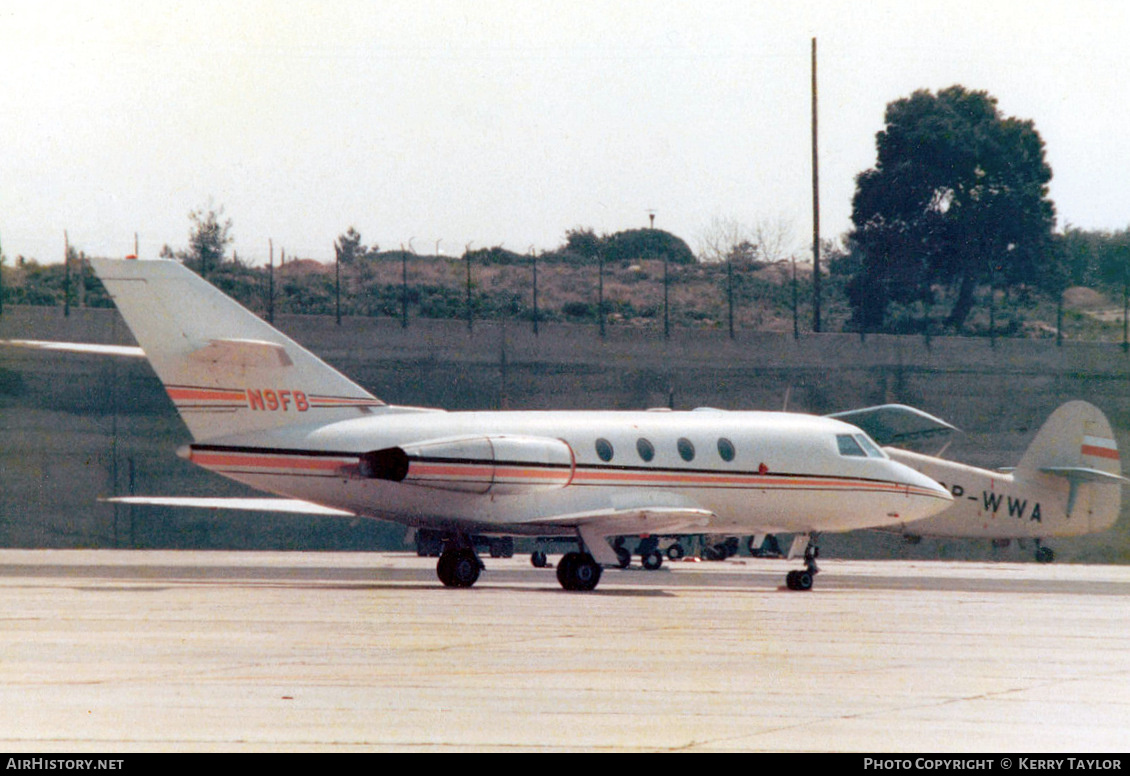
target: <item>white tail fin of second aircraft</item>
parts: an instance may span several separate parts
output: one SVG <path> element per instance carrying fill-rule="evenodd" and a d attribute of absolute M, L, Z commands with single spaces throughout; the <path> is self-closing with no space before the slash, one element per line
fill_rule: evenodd
<path fill-rule="evenodd" d="M 1042 426 L 1022 457 L 1013 475 L 1019 479 L 1029 478 L 1036 474 L 1051 475 L 1066 479 L 1068 492 L 1065 508 L 1067 521 L 1072 522 L 1073 532 L 1084 533 L 1109 528 L 1116 520 L 1120 510 L 1120 486 L 1129 481 L 1122 476 L 1119 451 L 1110 423 L 1098 408 L 1084 401 L 1072 401 L 1058 407 Z"/>
<path fill-rule="evenodd" d="M 1071 401 L 1060 406 L 1048 417 L 1027 449 L 1016 469 L 1051 471 L 1079 469 L 1093 471 L 1101 478 L 1102 474 L 1121 475 L 1120 456 L 1111 426 L 1102 412 L 1096 407 L 1084 401 Z"/>
<path fill-rule="evenodd" d="M 91 262 L 196 441 L 308 422 L 328 422 L 368 412 L 385 404 L 176 261 L 151 261 L 95 259 Z"/>

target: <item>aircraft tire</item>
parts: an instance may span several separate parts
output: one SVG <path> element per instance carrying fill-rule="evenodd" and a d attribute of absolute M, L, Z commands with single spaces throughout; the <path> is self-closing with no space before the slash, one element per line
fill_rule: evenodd
<path fill-rule="evenodd" d="M 1035 555 L 1035 560 L 1039 563 L 1047 564 L 1053 562 L 1055 558 L 1055 552 L 1049 547 L 1041 546 L 1037 548 Z"/>
<path fill-rule="evenodd" d="M 788 572 L 786 578 L 786 584 L 789 590 L 803 591 L 807 591 L 811 589 L 813 584 L 813 574 L 806 570 L 795 570 Z"/>
<path fill-rule="evenodd" d="M 667 556 L 670 560 L 674 561 L 682 559 L 685 554 L 685 550 L 680 543 L 675 543 L 668 547 L 667 552 Z"/>
<path fill-rule="evenodd" d="M 547 554 L 541 550 L 536 550 L 531 553 L 531 564 L 536 568 L 545 568 L 548 564 Z"/>
<path fill-rule="evenodd" d="M 663 556 L 658 550 L 653 550 L 646 553 L 641 558 L 643 567 L 648 570 L 657 570 L 662 566 Z"/>
<path fill-rule="evenodd" d="M 623 547 L 617 547 L 615 550 L 618 560 L 619 566 L 622 568 L 628 568 L 631 562 L 631 555 L 630 551 Z"/>
<path fill-rule="evenodd" d="M 592 591 L 600 581 L 602 568 L 588 553 L 570 552 L 563 557 L 557 568 L 557 578 L 563 589 L 571 591 Z"/>
<path fill-rule="evenodd" d="M 444 586 L 455 588 L 469 588 L 473 586 L 480 575 L 481 565 L 474 553 L 468 550 L 455 550 L 442 554 L 437 565 L 437 575 Z"/>

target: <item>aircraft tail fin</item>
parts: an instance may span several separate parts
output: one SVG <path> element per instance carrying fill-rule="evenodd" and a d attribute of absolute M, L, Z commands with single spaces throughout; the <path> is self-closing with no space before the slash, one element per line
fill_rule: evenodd
<path fill-rule="evenodd" d="M 1027 449 L 1018 465 L 1017 469 L 1074 468 L 1086 468 L 1109 474 L 1121 475 L 1120 455 L 1110 423 L 1098 408 L 1084 401 L 1071 401 L 1060 406 L 1048 417 Z"/>
<path fill-rule="evenodd" d="M 1096 531 L 1113 525 L 1120 511 L 1121 485 L 1130 481 L 1122 475 L 1119 450 L 1109 421 L 1098 408 L 1084 401 L 1072 401 L 1060 406 L 1044 423 L 1022 457 L 1015 471 L 1015 476 L 1049 475 L 1066 479 L 1069 488 L 1066 509 L 1069 518 L 1085 509 L 1088 516 L 1089 530 Z"/>
<path fill-rule="evenodd" d="M 371 411 L 385 404 L 179 263 L 180 262 L 96 259 L 91 262 L 196 441 L 302 423 L 343 419 Z"/>

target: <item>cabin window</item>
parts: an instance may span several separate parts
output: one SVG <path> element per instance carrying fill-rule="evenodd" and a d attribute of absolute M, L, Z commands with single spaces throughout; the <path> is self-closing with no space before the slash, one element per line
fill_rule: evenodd
<path fill-rule="evenodd" d="M 863 448 L 852 435 L 845 434 L 836 436 L 838 447 L 840 454 L 845 456 L 866 457 L 867 454 Z"/>
<path fill-rule="evenodd" d="M 639 438 L 637 442 L 636 446 L 639 457 L 645 462 L 649 462 L 653 459 L 655 452 L 653 444 L 647 438 Z"/>
<path fill-rule="evenodd" d="M 608 440 L 601 438 L 596 440 L 595 445 L 596 452 L 598 456 L 602 461 L 607 462 L 613 458 L 614 452 L 612 445 Z"/>
<path fill-rule="evenodd" d="M 719 438 L 717 445 L 719 454 L 722 459 L 727 462 L 730 462 L 734 460 L 736 452 L 733 444 L 728 438 Z"/>
<path fill-rule="evenodd" d="M 695 449 L 693 444 L 688 438 L 679 438 L 677 442 L 677 449 L 680 456 L 683 460 L 689 462 L 693 460 L 695 455 Z"/>

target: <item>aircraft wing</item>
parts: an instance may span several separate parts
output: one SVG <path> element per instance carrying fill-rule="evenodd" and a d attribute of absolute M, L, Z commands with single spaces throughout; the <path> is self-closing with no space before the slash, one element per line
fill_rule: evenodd
<path fill-rule="evenodd" d="M 688 529 L 706 527 L 716 516 L 712 511 L 690 507 L 641 507 L 621 509 L 607 509 L 553 516 L 532 522 L 547 525 L 575 526 L 589 551 L 598 562 L 607 565 L 618 564 L 618 559 L 615 552 L 605 539 L 609 536 L 633 536 L 659 534 L 682 533 Z"/>
<path fill-rule="evenodd" d="M 296 499 L 274 498 L 176 497 L 142 496 L 101 498 L 102 502 L 132 505 L 167 506 L 221 510 L 239 510 L 354 517 L 356 513 L 350 511 L 328 507 Z"/>
<path fill-rule="evenodd" d="M 920 410 L 902 404 L 889 404 L 835 413 L 828 416 L 855 425 L 864 431 L 880 445 L 896 445 L 919 441 L 953 433 L 959 429 L 945 421 Z"/>
<path fill-rule="evenodd" d="M 134 358 L 144 358 L 145 354 L 141 347 L 46 341 L 15 339 L 0 339 L 0 345 L 34 349 L 105 355 Z"/>

